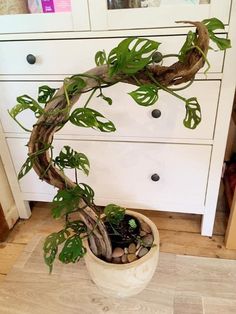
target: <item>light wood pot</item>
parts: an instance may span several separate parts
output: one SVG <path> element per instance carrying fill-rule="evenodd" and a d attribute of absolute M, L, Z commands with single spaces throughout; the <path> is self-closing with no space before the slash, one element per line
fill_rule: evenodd
<path fill-rule="evenodd" d="M 87 252 L 84 258 L 89 273 L 94 282 L 103 293 L 109 296 L 121 298 L 133 296 L 141 292 L 147 285 L 151 279 L 156 269 L 159 255 L 159 233 L 154 223 L 150 219 L 143 215 L 126 209 L 126 213 L 144 221 L 151 227 L 154 238 L 154 245 L 146 255 L 139 259 L 131 263 L 123 264 L 114 264 L 103 261 L 95 256 L 89 248 L 88 242 L 85 242 Z"/>

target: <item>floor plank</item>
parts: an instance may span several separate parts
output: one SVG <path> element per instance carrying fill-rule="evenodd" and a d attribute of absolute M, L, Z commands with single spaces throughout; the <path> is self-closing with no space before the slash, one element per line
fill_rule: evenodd
<path fill-rule="evenodd" d="M 229 259 L 236 259 L 236 250 L 230 250 L 225 248 L 224 241 L 224 236 L 203 237 L 199 234 L 195 233 L 181 232 L 166 230 L 159 230 L 160 235 L 161 247 L 161 251 L 165 252 L 186 255 L 200 256 L 205 257 L 211 257 Z"/>
<path fill-rule="evenodd" d="M 204 311 L 203 307 L 202 298 L 200 295 L 192 295 L 188 293 L 177 293 L 175 294 L 174 305 L 174 313 L 172 314 L 205 314 Z"/>
<path fill-rule="evenodd" d="M 191 257 L 165 253 L 161 253 L 157 270 L 147 288 L 137 296 L 127 299 L 116 299 L 103 295 L 90 279 L 83 261 L 78 264 L 65 265 L 57 261 L 52 274 L 48 275 L 48 269 L 42 264 L 42 246 L 43 236 L 37 235 L 26 247 L 21 257 L 21 261 L 17 262 L 11 271 L 0 285 L 0 314 L 39 314 L 43 313 L 52 314 L 75 314 L 79 313 L 88 314 L 98 313 L 127 314 L 140 314 L 144 313 L 153 314 L 213 314 L 218 313 L 231 314 L 236 313 L 236 292 L 234 288 L 236 277 L 236 261 L 207 258 Z"/>
<path fill-rule="evenodd" d="M 3 242 L 5 243 L 0 243 L 0 273 L 2 274 L 6 274 L 9 272 L 19 256 L 25 247 L 25 245 L 10 243 Z"/>
<path fill-rule="evenodd" d="M 46 235 L 52 232 L 59 230 L 63 225 L 63 220 L 56 220 L 51 217 L 50 208 L 50 204 L 46 203 L 37 204 L 32 210 L 32 216 L 27 220 L 19 220 L 11 232 L 8 237 L 7 242 L 12 243 L 22 243 L 27 244 L 31 240 L 33 236 L 40 233 Z"/>
<path fill-rule="evenodd" d="M 218 313 L 229 314 L 235 314 L 236 312 L 236 300 L 229 299 L 223 298 L 215 298 L 203 297 L 203 300 L 204 314 L 214 314 Z"/>
<path fill-rule="evenodd" d="M 160 232 L 161 244 L 161 252 L 186 255 L 212 257 L 232 259 L 236 259 L 236 250 L 226 250 L 224 243 L 224 236 L 227 218 L 222 204 L 217 212 L 214 230 L 214 236 L 210 238 L 200 236 L 201 220 L 201 215 L 165 212 L 145 210 L 146 211 L 136 210 L 145 214 L 153 220 Z M 63 225 L 63 220 L 56 220 L 51 217 L 51 204 L 42 202 L 34 202 L 33 205 L 31 218 L 27 220 L 19 220 L 19 221 L 9 235 L 6 243 L 0 245 L 0 257 L 3 257 L 0 261 L 0 273 L 7 273 L 22 250 L 22 244 L 27 244 L 35 235 L 40 234 L 46 236 L 51 233 L 61 229 Z"/>
<path fill-rule="evenodd" d="M 4 274 L 0 274 L 0 282 L 4 280 L 6 277 L 6 275 Z"/>

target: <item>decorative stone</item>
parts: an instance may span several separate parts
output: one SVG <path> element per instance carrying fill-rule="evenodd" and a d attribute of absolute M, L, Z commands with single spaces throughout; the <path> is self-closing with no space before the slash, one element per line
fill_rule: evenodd
<path fill-rule="evenodd" d="M 136 250 L 138 250 L 140 248 L 141 244 L 139 240 L 138 241 L 138 242 L 136 246 Z"/>
<path fill-rule="evenodd" d="M 134 261 L 137 260 L 137 256 L 134 254 L 128 254 L 127 256 L 129 264 L 130 263 Z"/>
<path fill-rule="evenodd" d="M 138 257 L 140 258 L 147 254 L 149 250 L 147 250 L 149 249 L 145 247 L 141 247 L 140 251 L 139 249 Z"/>
<path fill-rule="evenodd" d="M 151 233 L 152 231 L 149 225 L 143 221 L 140 223 L 141 229 L 141 230 L 145 231 L 147 233 Z"/>
<path fill-rule="evenodd" d="M 139 253 L 139 251 L 140 251 L 142 247 L 140 246 L 136 251 L 135 253 L 137 257 Z"/>
<path fill-rule="evenodd" d="M 119 257 L 115 257 L 117 258 L 113 258 L 112 261 L 113 263 L 117 264 L 121 264 L 122 262 L 121 263 L 121 258 Z"/>
<path fill-rule="evenodd" d="M 152 234 L 149 234 L 145 236 L 142 238 L 142 244 L 147 247 L 151 247 L 153 243 L 154 239 Z"/>
<path fill-rule="evenodd" d="M 117 247 L 113 250 L 112 255 L 112 257 L 115 258 L 121 257 L 124 253 L 124 250 L 122 248 L 118 247 Z"/>
<path fill-rule="evenodd" d="M 141 230 L 140 232 L 140 236 L 143 237 L 144 236 L 148 234 L 144 231 L 142 230 Z"/>
<path fill-rule="evenodd" d="M 136 245 L 133 243 L 132 242 L 129 246 L 128 251 L 130 254 L 134 254 L 136 251 Z"/>
<path fill-rule="evenodd" d="M 128 262 L 127 254 L 124 254 L 121 258 L 121 262 L 125 264 L 125 263 L 129 263 Z"/>

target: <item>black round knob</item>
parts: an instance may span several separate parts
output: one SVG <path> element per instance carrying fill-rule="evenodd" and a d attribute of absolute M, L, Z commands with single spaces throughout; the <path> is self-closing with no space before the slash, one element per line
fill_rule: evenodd
<path fill-rule="evenodd" d="M 159 118 L 161 115 L 161 111 L 158 109 L 154 109 L 151 114 L 152 114 L 152 117 L 155 118 Z"/>
<path fill-rule="evenodd" d="M 159 181 L 160 179 L 159 175 L 158 174 L 154 174 L 151 176 L 151 180 L 155 182 Z"/>
<path fill-rule="evenodd" d="M 152 60 L 154 63 L 158 63 L 162 61 L 163 60 L 163 56 L 162 53 L 161 53 L 157 51 L 158 52 L 155 52 L 152 56 Z"/>
<path fill-rule="evenodd" d="M 34 55 L 30 54 L 28 54 L 26 58 L 27 62 L 30 64 L 35 64 L 36 62 L 36 57 Z"/>

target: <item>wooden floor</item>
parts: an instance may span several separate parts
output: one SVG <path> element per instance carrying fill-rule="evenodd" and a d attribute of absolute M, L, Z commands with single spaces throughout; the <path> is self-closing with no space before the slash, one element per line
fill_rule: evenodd
<path fill-rule="evenodd" d="M 236 291 L 235 287 L 236 277 L 236 261 L 212 258 L 192 257 L 161 252 L 157 269 L 147 288 L 138 295 L 127 299 L 117 299 L 105 296 L 95 285 L 91 280 L 83 261 L 75 264 L 64 265 L 57 260 L 51 275 L 48 274 L 48 269 L 42 261 L 43 257 L 42 247 L 45 235 L 36 235 L 25 248 L 20 257 L 4 280 L 0 284 L 0 314 L 100 314 L 104 313 L 117 314 L 212 314 L 220 313 L 225 314 L 236 314 Z"/>
<path fill-rule="evenodd" d="M 161 242 L 161 252 L 184 255 L 231 259 L 236 259 L 236 250 L 230 250 L 225 248 L 224 239 L 227 221 L 227 215 L 223 201 L 219 202 L 214 229 L 214 235 L 211 237 L 203 237 L 200 235 L 201 221 L 201 215 L 180 214 L 164 212 L 150 211 L 145 211 L 145 214 L 153 220 L 159 229 Z M 32 239 L 34 235 L 41 234 L 45 236 L 54 231 L 60 229 L 63 223 L 62 221 L 52 219 L 50 213 L 50 203 L 34 203 L 32 210 L 32 217 L 28 220 L 20 220 L 11 232 L 6 242 L 0 244 L 0 280 L 3 280 L 5 275 L 9 272 L 18 257 L 24 249 L 28 242 Z"/>

